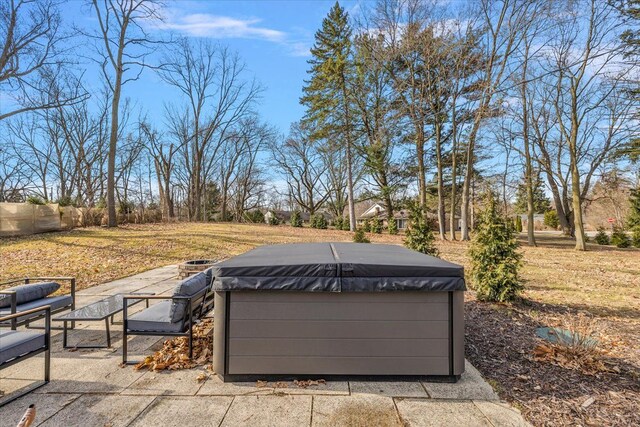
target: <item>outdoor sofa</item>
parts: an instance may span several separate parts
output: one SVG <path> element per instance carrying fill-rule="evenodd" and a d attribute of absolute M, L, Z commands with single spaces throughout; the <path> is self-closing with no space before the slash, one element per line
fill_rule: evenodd
<path fill-rule="evenodd" d="M 50 340 L 51 306 L 44 306 L 17 313 L 4 316 L 0 316 L 0 326 L 4 326 L 0 331 L 0 370 L 36 355 L 45 352 L 44 367 L 44 381 L 22 390 L 10 396 L 0 400 L 0 407 L 36 389 L 49 382 L 50 378 Z M 28 331 L 17 331 L 12 328 L 7 328 L 6 325 L 10 325 L 12 321 L 21 316 L 31 316 L 44 317 L 45 321 L 44 332 Z"/>
<path fill-rule="evenodd" d="M 158 336 L 188 336 L 189 348 L 189 359 L 193 355 L 193 325 L 213 308 L 212 275 L 212 268 L 205 271 L 189 277 L 178 283 L 171 296 L 155 295 L 145 295 L 135 294 L 123 296 L 123 363 L 128 364 L 137 363 L 128 361 L 127 337 L 131 335 Z M 129 316 L 127 299 L 163 300 Z"/>
<path fill-rule="evenodd" d="M 29 277 L 20 279 L 15 279 L 0 283 L 1 286 L 20 284 L 11 288 L 0 290 L 0 316 L 19 314 L 18 316 L 13 316 L 9 319 L 0 321 L 0 325 L 10 324 L 14 331 L 17 326 L 27 325 L 45 316 L 42 310 L 32 310 L 49 305 L 51 315 L 67 310 L 73 311 L 75 307 L 76 279 L 71 277 Z M 52 296 L 60 287 L 61 281 L 70 282 L 70 293 Z"/>

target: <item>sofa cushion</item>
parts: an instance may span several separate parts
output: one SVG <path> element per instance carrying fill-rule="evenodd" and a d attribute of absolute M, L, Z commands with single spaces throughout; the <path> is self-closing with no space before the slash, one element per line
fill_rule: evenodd
<path fill-rule="evenodd" d="M 16 312 L 24 311 L 49 305 L 52 311 L 65 307 L 70 306 L 73 301 L 71 295 L 62 295 L 60 296 L 48 297 L 22 304 L 16 307 Z M 29 315 L 17 317 L 17 322 L 22 322 L 31 318 L 35 318 L 44 315 L 44 312 L 39 312 Z M 0 308 L 0 317 L 11 314 L 11 307 Z M 1 322 L 0 324 L 9 324 L 10 320 Z"/>
<path fill-rule="evenodd" d="M 206 276 L 206 282 L 208 287 L 210 287 L 212 286 L 213 278 L 213 268 L 211 267 L 207 269 L 204 272 Z"/>
<path fill-rule="evenodd" d="M 17 286 L 10 288 L 4 290 L 9 291 L 15 291 L 17 303 L 18 305 L 43 298 L 58 290 L 60 288 L 60 284 L 53 282 L 41 282 L 37 283 L 34 283 Z M 0 294 L 0 308 L 9 307 L 11 306 L 11 295 Z"/>
<path fill-rule="evenodd" d="M 172 301 L 163 301 L 147 308 L 135 314 L 128 317 L 127 325 L 127 329 L 131 331 L 166 332 L 183 332 L 183 321 L 171 322 L 171 318 L 170 314 Z"/>
<path fill-rule="evenodd" d="M 26 331 L 0 330 L 0 365 L 18 357 L 45 347 L 45 333 Z"/>
<path fill-rule="evenodd" d="M 190 297 L 205 289 L 210 283 L 207 283 L 207 276 L 203 271 L 180 282 L 174 290 L 173 295 L 174 296 Z M 172 322 L 178 322 L 184 320 L 188 304 L 188 301 L 181 299 L 174 299 L 171 306 L 170 316 Z"/>

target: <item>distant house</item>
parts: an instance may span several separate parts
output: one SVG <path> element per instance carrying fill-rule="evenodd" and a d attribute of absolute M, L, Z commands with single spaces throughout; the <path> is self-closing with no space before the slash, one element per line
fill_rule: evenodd
<path fill-rule="evenodd" d="M 385 208 L 383 204 L 379 202 L 375 202 L 355 217 L 359 226 L 363 224 L 366 220 L 370 220 L 376 217 L 380 218 L 384 227 L 388 227 L 388 216 Z M 398 230 L 407 230 L 409 223 L 409 211 L 406 209 L 399 209 L 394 211 L 393 218 L 396 224 Z M 459 216 L 456 215 L 456 222 L 458 231 L 460 228 L 460 221 Z M 429 212 L 427 215 L 437 221 L 437 215 Z M 448 218 L 444 226 L 446 231 L 450 230 Z"/>
<path fill-rule="evenodd" d="M 385 207 L 380 203 L 374 203 L 357 217 L 356 220 L 360 227 L 366 220 L 370 220 L 377 217 L 381 219 L 384 227 L 388 227 L 388 216 Z M 408 227 L 409 215 L 407 210 L 403 209 L 394 211 L 393 218 L 396 224 L 398 230 L 404 230 Z"/>

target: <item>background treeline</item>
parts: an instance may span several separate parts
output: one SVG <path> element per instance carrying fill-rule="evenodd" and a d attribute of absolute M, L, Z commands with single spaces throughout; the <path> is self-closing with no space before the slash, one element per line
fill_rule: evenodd
<path fill-rule="evenodd" d="M 95 28 L 78 29 L 62 21 L 60 1 L 11 1 L 0 5 L 0 86 L 16 102 L 5 102 L 0 113 L 0 201 L 22 201 L 29 197 L 79 206 L 105 208 L 105 222 L 115 226 L 118 212 L 157 207 L 164 220 L 249 220 L 255 210 L 299 210 L 310 215 L 327 212 L 355 226 L 355 201 L 369 199 L 381 202 L 389 219 L 410 200 L 416 200 L 423 215 L 435 217 L 440 237 L 469 239 L 482 193 L 488 188 L 499 194 L 504 214 L 527 213 L 529 242 L 535 245 L 534 215 L 553 211 L 560 229 L 575 238 L 577 249 L 585 249 L 584 208 L 606 194 L 608 182 L 627 189 L 638 188 L 639 73 L 638 28 L 640 21 L 639 0 L 584 0 L 548 1 L 514 0 L 459 2 L 384 0 L 369 4 L 352 17 L 336 2 L 317 31 L 301 100 L 307 112 L 284 136 L 256 113 L 264 90 L 247 71 L 240 56 L 223 45 L 202 39 L 158 40 L 149 23 L 162 20 L 162 6 L 156 1 L 107 2 L 89 1 L 86 6 L 95 18 Z M 122 90 L 145 73 L 154 73 L 181 96 L 164 107 L 164 117 L 152 120 L 144 115 L 144 99 L 128 100 Z M 83 85 L 84 72 L 99 71 L 104 89 L 90 93 Z M 80 44 L 85 62 L 77 60 Z"/>

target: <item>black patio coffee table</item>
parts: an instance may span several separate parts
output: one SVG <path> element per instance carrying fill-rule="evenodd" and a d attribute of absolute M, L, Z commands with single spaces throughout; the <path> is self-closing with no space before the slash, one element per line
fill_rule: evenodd
<path fill-rule="evenodd" d="M 111 347 L 111 341 L 109 323 L 109 318 L 111 318 L 111 324 L 114 324 L 114 316 L 123 310 L 123 294 L 117 294 L 92 303 L 86 306 L 54 318 L 51 320 L 64 322 L 63 335 L 63 346 L 65 349 L 70 348 L 107 348 Z M 78 345 L 68 346 L 67 341 L 68 322 L 85 321 L 101 321 L 105 321 L 107 345 L 94 345 L 82 346 Z M 135 300 L 129 299 L 127 305 L 132 306 L 144 300 Z M 141 295 L 155 295 L 152 293 L 133 293 Z M 150 303 L 146 300 L 147 308 Z"/>

